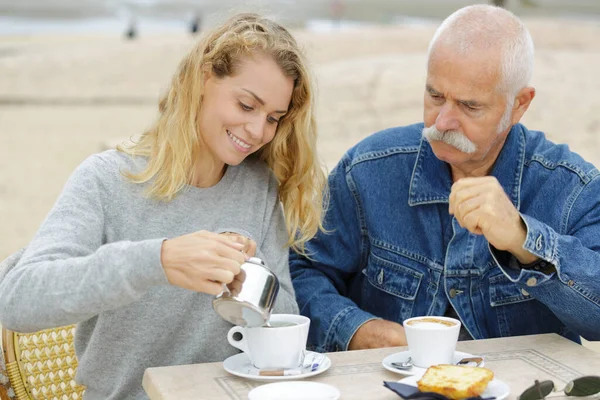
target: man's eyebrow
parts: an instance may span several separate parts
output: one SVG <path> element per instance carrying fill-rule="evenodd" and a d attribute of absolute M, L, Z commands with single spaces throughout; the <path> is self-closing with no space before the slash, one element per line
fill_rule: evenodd
<path fill-rule="evenodd" d="M 482 103 L 479 102 L 474 100 L 459 100 L 460 103 L 466 106 L 474 108 L 477 108 L 482 106 Z"/>
<path fill-rule="evenodd" d="M 483 107 L 485 105 L 484 104 L 478 101 L 474 100 L 462 100 L 456 99 L 455 101 L 468 107 L 475 108 Z M 431 85 L 427 84 L 426 87 L 427 92 L 431 94 L 432 95 L 442 95 L 438 91 L 434 89 Z"/>
<path fill-rule="evenodd" d="M 255 99 L 257 101 L 262 105 L 264 106 L 265 104 L 264 100 L 263 100 L 257 95 L 253 92 L 247 89 L 242 88 L 242 90 L 243 90 L 253 96 Z M 285 114 L 289 111 L 287 110 L 276 110 L 275 113 L 281 114 Z"/>
<path fill-rule="evenodd" d="M 426 90 L 431 94 L 438 95 L 442 94 L 440 93 L 434 89 L 431 85 L 427 84 L 426 85 Z"/>

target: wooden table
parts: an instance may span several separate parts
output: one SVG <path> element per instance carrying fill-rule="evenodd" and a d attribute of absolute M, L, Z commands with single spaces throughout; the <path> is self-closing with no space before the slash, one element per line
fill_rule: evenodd
<path fill-rule="evenodd" d="M 552 379 L 560 390 L 570 380 L 582 375 L 600 375 L 600 354 L 554 334 L 538 335 L 459 342 L 457 350 L 485 356 L 485 367 L 494 371 L 496 377 L 508 384 L 511 390 L 508 400 L 514 399 L 527 387 L 533 384 L 534 380 Z M 220 400 L 245 400 L 250 390 L 259 385 L 269 383 L 253 381 L 231 375 L 224 370 L 221 363 L 207 363 L 188 365 L 152 368 L 146 369 L 143 380 L 143 386 L 151 400 L 185 400 L 189 399 Z M 328 371 L 307 379 L 313 381 L 326 383 L 337 387 L 341 393 L 340 400 L 358 399 L 378 399 L 397 400 L 401 398 L 382 386 L 384 381 L 397 381 L 404 376 L 385 370 L 380 362 L 387 356 L 407 349 L 404 347 L 328 353 L 333 365 Z M 553 394 L 553 399 L 567 397 L 561 395 Z"/>

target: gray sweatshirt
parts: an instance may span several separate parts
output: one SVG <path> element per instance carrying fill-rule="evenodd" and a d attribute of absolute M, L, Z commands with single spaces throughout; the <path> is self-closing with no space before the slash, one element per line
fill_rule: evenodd
<path fill-rule="evenodd" d="M 147 163 L 142 157 L 134 160 L 129 156 L 113 150 L 88 157 L 72 174 L 54 206 L 20 259 L 7 263 L 6 271 L 0 271 L 0 324 L 14 331 L 27 332 L 77 323 L 75 345 L 79 364 L 76 381 L 87 387 L 84 399 L 147 399 L 141 385 L 144 370 L 148 367 L 222 361 L 238 351 L 227 343 L 226 335 L 231 326 L 212 310 L 212 296 L 169 285 L 160 261 L 162 240 L 202 230 L 215 232 L 234 231 L 251 238 L 257 242 L 257 254 L 278 276 L 281 286 L 273 313 L 298 313 L 288 268 L 287 236 L 281 204 L 277 198 L 277 181 L 265 164 L 254 159 L 247 159 L 239 166 L 229 167 L 218 185 L 202 189 L 190 186 L 172 201 L 164 202 L 148 198 L 144 192 L 146 184 L 133 184 L 121 175 L 121 170 L 138 171 Z"/>

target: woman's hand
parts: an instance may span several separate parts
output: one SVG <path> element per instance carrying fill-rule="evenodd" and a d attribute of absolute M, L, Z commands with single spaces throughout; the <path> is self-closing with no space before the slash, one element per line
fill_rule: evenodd
<path fill-rule="evenodd" d="M 230 284 L 241 271 L 240 267 L 250 255 L 254 255 L 257 246 L 251 239 L 242 240 L 243 236 L 226 234 L 218 234 L 206 231 L 200 231 L 194 233 L 163 241 L 161 252 L 161 263 L 170 284 L 194 291 L 217 295 L 223 291 L 223 284 Z"/>
<path fill-rule="evenodd" d="M 245 247 L 241 250 L 249 257 L 254 257 L 256 253 L 257 245 L 255 241 L 249 238 L 234 232 L 225 232 L 220 235 L 225 235 L 231 238 Z"/>
<path fill-rule="evenodd" d="M 249 238 L 234 232 L 225 232 L 221 235 L 225 235 L 233 239 L 244 246 L 243 252 L 249 257 L 254 257 L 256 252 L 256 248 L 257 246 L 255 241 Z M 227 284 L 227 288 L 233 296 L 237 296 L 241 290 L 246 277 L 245 275 L 245 271 L 241 270 L 239 274 L 236 275 L 231 283 Z"/>

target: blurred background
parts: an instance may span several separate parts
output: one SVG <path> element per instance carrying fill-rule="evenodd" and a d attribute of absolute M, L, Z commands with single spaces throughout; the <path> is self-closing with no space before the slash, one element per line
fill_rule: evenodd
<path fill-rule="evenodd" d="M 199 15 L 210 21 L 216 16 L 237 9 L 254 10 L 268 13 L 290 28 L 315 28 L 331 25 L 331 21 L 342 19 L 345 25 L 384 24 L 394 24 L 444 18 L 458 8 L 476 2 L 455 0 L 243 0 L 20 0 L 0 0 L 0 33 L 9 34 L 21 33 L 76 32 L 90 32 L 119 33 L 132 18 L 137 20 L 141 30 L 146 32 L 169 31 L 175 32 L 186 28 L 186 22 Z M 522 16 L 566 17 L 592 19 L 600 15 L 600 0 L 490 0 L 490 2 L 505 6 Z"/>
<path fill-rule="evenodd" d="M 53 204 L 70 173 L 86 157 L 142 132 L 156 117 L 158 96 L 165 90 L 178 63 L 205 30 L 237 11 L 259 11 L 290 27 L 308 55 L 318 86 L 319 153 L 330 169 L 347 149 L 365 136 L 383 128 L 421 121 L 427 45 L 440 21 L 454 10 L 477 1 L 445 0 L 125 0 L 0 0 L 0 260 L 28 243 Z M 505 0 L 503 5 L 523 18 L 537 44 L 533 83 L 538 93 L 523 122 L 531 129 L 542 130 L 555 142 L 565 143 L 595 164 L 600 166 L 600 77 L 600 0 Z"/>

